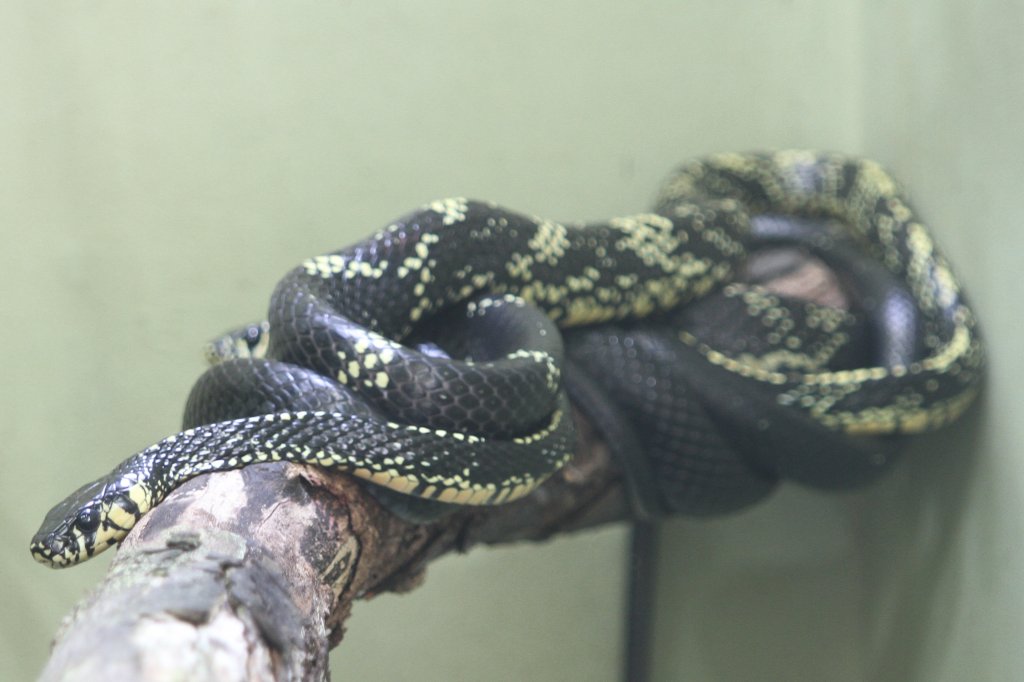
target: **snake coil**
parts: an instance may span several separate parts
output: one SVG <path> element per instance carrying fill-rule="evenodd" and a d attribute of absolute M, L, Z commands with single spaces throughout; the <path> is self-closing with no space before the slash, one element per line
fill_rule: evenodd
<path fill-rule="evenodd" d="M 210 346 L 217 362 L 196 384 L 188 401 L 184 430 L 132 456 L 107 475 L 82 487 L 50 511 L 30 545 L 34 558 L 54 567 L 73 565 L 119 542 L 143 515 L 183 481 L 199 474 L 280 459 L 341 468 L 384 489 L 422 500 L 463 505 L 501 504 L 527 495 L 570 458 L 574 439 L 565 386 L 581 397 L 602 392 L 597 401 L 629 423 L 643 452 L 625 468 L 643 472 L 637 494 L 654 513 L 713 514 L 741 507 L 766 494 L 781 476 L 824 487 L 850 486 L 878 475 L 895 457 L 888 436 L 938 428 L 958 418 L 977 393 L 985 359 L 975 319 L 947 262 L 888 174 L 872 161 L 803 150 L 767 154 L 722 154 L 686 163 L 668 179 L 652 212 L 586 225 L 568 225 L 514 213 L 492 204 L 461 199 L 435 201 L 347 249 L 309 259 L 284 277 L 271 298 L 268 326 L 254 326 Z M 752 250 L 765 243 L 801 242 L 863 284 L 862 324 L 849 313 L 768 293 L 739 276 Z"/>

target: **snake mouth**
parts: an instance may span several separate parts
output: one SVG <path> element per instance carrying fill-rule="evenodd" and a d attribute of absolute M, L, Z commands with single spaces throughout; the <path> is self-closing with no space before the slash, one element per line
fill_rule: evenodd
<path fill-rule="evenodd" d="M 67 535 L 68 530 L 59 528 L 48 532 L 41 530 L 33 537 L 29 547 L 33 559 L 52 568 L 64 568 L 78 564 L 83 558 L 91 555 L 90 548 L 90 538 L 84 535 Z"/>
<path fill-rule="evenodd" d="M 63 568 L 71 565 L 76 562 L 66 553 L 66 546 L 62 543 L 51 543 L 43 541 L 34 540 L 30 545 L 30 553 L 35 561 L 53 568 Z"/>

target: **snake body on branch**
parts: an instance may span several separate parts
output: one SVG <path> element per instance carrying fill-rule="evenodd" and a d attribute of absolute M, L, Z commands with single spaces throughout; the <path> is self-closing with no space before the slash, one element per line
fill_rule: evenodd
<path fill-rule="evenodd" d="M 130 457 L 107 475 L 79 489 L 51 510 L 30 545 L 34 558 L 53 567 L 73 565 L 119 542 L 146 512 L 188 477 L 265 461 L 287 460 L 343 469 L 390 492 L 436 503 L 488 505 L 510 502 L 530 493 L 571 457 L 574 437 L 565 386 L 587 385 L 638 434 L 637 494 L 652 513 L 712 514 L 738 508 L 766 494 L 781 476 L 824 487 L 843 487 L 871 479 L 893 461 L 889 436 L 933 430 L 958 418 L 979 390 L 985 360 L 975 318 L 948 263 L 889 175 L 871 160 L 807 151 L 715 155 L 685 164 L 667 180 L 652 212 L 586 225 L 569 225 L 514 213 L 489 203 L 454 198 L 433 202 L 347 249 L 309 259 L 285 276 L 272 295 L 268 327 L 255 327 L 212 346 L 217 363 L 195 385 L 186 408 L 186 429 Z M 738 281 L 738 271 L 758 244 L 796 241 L 839 263 L 865 286 L 861 325 L 847 312 L 781 297 Z"/>

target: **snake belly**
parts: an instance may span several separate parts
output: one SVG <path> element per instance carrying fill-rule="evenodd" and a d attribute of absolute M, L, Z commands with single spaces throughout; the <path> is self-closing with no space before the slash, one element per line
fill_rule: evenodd
<path fill-rule="evenodd" d="M 378 486 L 421 499 L 468 505 L 504 504 L 528 494 L 568 460 L 574 442 L 563 383 L 561 330 L 581 329 L 569 353 L 586 362 L 595 335 L 624 340 L 649 321 L 670 347 L 644 341 L 605 356 L 610 381 L 680 386 L 712 397 L 698 434 L 664 437 L 658 457 L 689 481 L 701 479 L 682 462 L 696 453 L 701 469 L 715 468 L 711 432 L 723 423 L 741 423 L 745 433 L 791 431 L 829 438 L 919 432 L 950 423 L 971 403 L 982 377 L 984 357 L 974 317 L 951 270 L 887 174 L 871 161 L 813 152 L 717 155 L 683 165 L 665 184 L 654 212 L 587 225 L 568 225 L 511 212 L 490 203 L 455 198 L 433 202 L 347 249 L 309 259 L 284 277 L 272 296 L 265 359 L 232 359 L 214 368 L 196 384 L 187 414 L 188 428 L 129 458 L 109 474 L 83 487 L 51 510 L 30 545 L 34 558 L 53 566 L 72 565 L 120 541 L 140 517 L 183 481 L 198 474 L 282 459 L 344 469 Z M 732 284 L 755 236 L 751 218 L 764 213 L 835 219 L 887 270 L 916 308 L 915 354 L 855 368 L 832 360 L 849 336 L 826 310 L 788 305 L 754 288 Z M 770 447 L 752 456 L 737 454 L 720 470 L 741 469 L 752 484 L 720 488 L 709 507 L 674 500 L 694 493 L 694 485 L 666 486 L 657 493 L 661 510 L 716 511 L 744 504 L 761 494 L 770 476 L 808 468 L 777 466 Z M 698 311 L 728 300 L 757 350 L 720 339 Z M 254 328 L 250 340 L 234 339 L 217 352 L 229 355 L 266 343 L 265 329 Z M 417 334 L 427 326 L 440 331 L 444 354 L 418 343 Z M 680 363 L 699 368 L 673 383 L 671 374 Z M 649 409 L 665 425 L 676 419 L 671 409 Z M 850 459 L 871 457 L 854 447 Z M 830 477 L 843 479 L 844 463 Z"/>

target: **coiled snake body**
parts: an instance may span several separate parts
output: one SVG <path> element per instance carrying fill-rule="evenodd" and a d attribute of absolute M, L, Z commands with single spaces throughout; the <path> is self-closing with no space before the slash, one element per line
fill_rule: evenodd
<path fill-rule="evenodd" d="M 763 495 L 780 475 L 835 488 L 875 476 L 891 459 L 885 440 L 865 436 L 920 432 L 949 423 L 964 410 L 979 389 L 984 357 L 974 318 L 947 263 L 886 173 L 872 161 L 791 150 L 769 154 L 725 154 L 691 162 L 677 170 L 663 188 L 653 212 L 578 227 L 525 216 L 485 203 L 453 198 L 432 203 L 352 247 L 304 262 L 280 282 L 270 303 L 269 334 L 256 327 L 213 348 L 221 361 L 197 382 L 186 409 L 186 429 L 129 458 L 106 476 L 85 485 L 50 511 L 30 546 L 35 559 L 56 567 L 77 563 L 120 541 L 140 518 L 178 484 L 195 475 L 264 461 L 291 460 L 341 468 L 386 489 L 426 500 L 474 505 L 507 503 L 529 493 L 568 460 L 574 439 L 562 374 L 566 361 L 588 375 L 591 386 L 615 396 L 605 402 L 634 423 L 647 459 L 630 467 L 643 471 L 639 494 L 655 512 L 716 513 L 741 506 Z M 752 247 L 771 237 L 772 215 L 836 220 L 846 232 L 831 242 L 815 231 L 803 242 L 861 247 L 893 278 L 865 308 L 878 338 L 864 340 L 848 314 L 813 304 L 791 302 L 735 280 Z"/>

